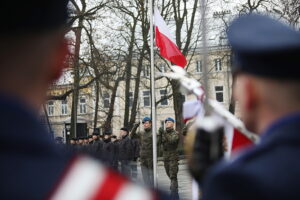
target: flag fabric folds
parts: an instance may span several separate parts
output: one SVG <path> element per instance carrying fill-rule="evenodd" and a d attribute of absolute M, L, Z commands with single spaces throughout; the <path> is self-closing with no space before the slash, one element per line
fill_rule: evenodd
<path fill-rule="evenodd" d="M 234 156 L 240 152 L 245 148 L 250 146 L 254 144 L 254 143 L 232 125 L 225 120 L 220 117 L 217 113 L 213 113 L 215 120 L 223 124 L 225 129 L 225 138 L 226 146 L 225 157 L 229 159 Z M 204 109 L 203 103 L 199 100 L 192 100 L 190 101 L 186 101 L 183 106 L 183 117 L 185 121 L 187 121 L 191 119 L 196 118 L 201 122 L 201 121 L 204 117 L 205 110 Z"/>
<path fill-rule="evenodd" d="M 179 66 L 183 68 L 187 65 L 187 61 L 185 57 L 181 52 L 176 44 L 176 43 L 171 34 L 165 22 L 160 14 L 158 9 L 156 7 L 154 10 L 155 36 L 156 35 L 155 39 L 157 47 L 160 49 L 160 55 L 168 60 L 174 64 Z"/>

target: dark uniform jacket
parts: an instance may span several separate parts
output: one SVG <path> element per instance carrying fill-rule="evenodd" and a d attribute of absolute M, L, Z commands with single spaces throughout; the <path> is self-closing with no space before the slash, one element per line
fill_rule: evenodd
<path fill-rule="evenodd" d="M 112 141 L 113 148 L 112 163 L 112 167 L 117 170 L 118 168 L 119 151 L 119 141 L 117 140 L 113 142 Z"/>
<path fill-rule="evenodd" d="M 215 167 L 204 181 L 204 200 L 252 200 L 296 200 L 300 199 L 300 190 L 299 186 L 300 178 L 300 112 L 283 118 L 272 125 L 262 136 L 260 144 L 255 147 L 244 154 L 231 163 L 227 164 L 222 164 Z"/>
<path fill-rule="evenodd" d="M 106 161 L 105 162 L 111 166 L 112 166 L 113 162 L 114 146 L 114 144 L 109 140 L 105 141 L 104 141 L 102 145 L 102 150 L 101 152 L 102 156 L 102 160 Z"/>
<path fill-rule="evenodd" d="M 71 155 L 66 154 L 54 145 L 52 138 L 40 123 L 37 117 L 37 113 L 32 113 L 32 111 L 27 109 L 23 104 L 12 99 L 1 97 L 0 100 L 0 109 L 1 113 L 0 118 L 0 158 L 1 162 L 0 167 L 0 186 L 1 184 L 0 193 L 1 199 L 28 199 L 35 200 L 46 199 L 62 175 L 64 170 L 71 158 Z"/>
<path fill-rule="evenodd" d="M 91 145 L 91 151 L 92 155 L 98 158 L 101 158 L 102 153 L 103 145 L 104 142 L 98 139 L 99 140 L 94 140 Z"/>
<path fill-rule="evenodd" d="M 138 157 L 139 159 L 140 155 L 140 146 L 138 138 L 132 138 L 131 141 L 132 141 L 133 149 L 134 160 L 136 161 Z"/>
<path fill-rule="evenodd" d="M 118 147 L 119 145 L 119 159 L 120 161 L 124 160 L 131 161 L 134 159 L 134 151 L 132 142 L 129 136 L 128 135 L 124 137 L 119 141 Z"/>

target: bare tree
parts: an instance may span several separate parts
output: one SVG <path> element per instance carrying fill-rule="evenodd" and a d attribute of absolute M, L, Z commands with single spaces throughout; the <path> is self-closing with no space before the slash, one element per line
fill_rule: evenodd
<path fill-rule="evenodd" d="M 277 15 L 280 17 L 278 18 L 282 18 L 289 23 L 292 27 L 297 28 L 299 28 L 300 10 L 300 0 L 279 0 L 275 1 L 272 1 L 273 6 L 274 6 L 272 10 L 271 11 Z"/>
<path fill-rule="evenodd" d="M 246 14 L 255 12 L 259 11 L 260 7 L 261 8 L 267 9 L 268 6 L 270 1 L 268 0 L 247 0 L 246 3 L 242 4 L 239 9 L 239 14 Z"/>
<path fill-rule="evenodd" d="M 75 40 L 73 56 L 73 89 L 68 91 L 64 96 L 64 97 L 68 95 L 72 94 L 72 100 L 71 123 L 71 137 L 74 137 L 76 128 L 77 114 L 78 101 L 79 91 L 82 87 L 80 87 L 80 71 L 81 65 L 80 60 L 81 57 L 80 52 L 82 40 L 82 30 L 84 25 L 84 21 L 91 18 L 91 16 L 95 15 L 97 11 L 103 8 L 107 4 L 106 0 L 104 0 L 99 2 L 94 6 L 88 9 L 86 0 L 71 0 L 71 6 L 73 9 L 72 17 L 70 21 L 71 26 L 70 30 L 74 32 L 74 36 Z"/>
<path fill-rule="evenodd" d="M 195 31 L 195 26 L 196 16 L 198 9 L 198 0 L 192 2 L 184 1 L 172 0 L 167 1 L 163 1 L 161 5 L 161 14 L 164 19 L 168 19 L 172 18 L 174 19 L 175 27 L 176 43 L 179 48 L 182 52 L 184 56 L 192 55 L 196 49 L 197 45 L 197 41 L 199 40 L 199 35 Z M 175 80 L 169 80 L 172 88 L 172 93 L 176 123 L 176 128 L 179 133 L 181 133 L 183 128 L 182 106 L 184 101 L 184 98 L 180 91 L 180 83 Z M 195 39 L 195 35 L 197 36 Z"/>
<path fill-rule="evenodd" d="M 119 14 L 121 19 L 122 17 L 124 21 L 124 28 L 127 33 L 127 38 L 124 38 L 128 46 L 127 47 L 126 61 L 125 74 L 126 72 L 125 79 L 125 97 L 124 118 L 123 125 L 128 128 L 129 123 L 130 95 L 129 97 L 131 84 L 132 75 L 132 71 L 133 59 L 135 47 L 136 36 L 138 21 L 140 14 L 139 10 L 137 10 L 138 6 L 137 3 L 139 2 L 130 0 L 126 1 L 122 0 L 114 0 L 112 6 L 113 10 L 118 16 Z M 125 33 L 124 31 L 123 34 Z"/>

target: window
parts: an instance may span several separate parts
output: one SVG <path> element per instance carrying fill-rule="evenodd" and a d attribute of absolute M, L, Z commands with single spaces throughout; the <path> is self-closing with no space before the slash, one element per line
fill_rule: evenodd
<path fill-rule="evenodd" d="M 223 93 L 223 86 L 215 86 L 216 100 L 219 102 L 224 102 Z"/>
<path fill-rule="evenodd" d="M 160 94 L 162 101 L 161 100 L 161 105 L 168 105 L 167 92 L 166 88 L 165 90 L 160 90 Z"/>
<path fill-rule="evenodd" d="M 61 103 L 61 114 L 63 115 L 67 115 L 68 113 L 67 105 L 67 101 L 65 100 L 64 99 Z"/>
<path fill-rule="evenodd" d="M 144 106 L 150 106 L 150 91 L 143 91 L 143 98 Z"/>
<path fill-rule="evenodd" d="M 161 64 L 160 63 L 159 68 L 161 72 L 161 73 L 165 73 L 166 72 L 166 68 L 165 64 Z"/>
<path fill-rule="evenodd" d="M 104 92 L 103 97 L 104 108 L 109 108 L 110 104 L 110 97 L 109 93 L 105 93 Z"/>
<path fill-rule="evenodd" d="M 86 105 L 86 99 L 84 98 L 80 98 L 79 103 L 79 113 L 81 114 L 85 114 L 87 112 Z"/>
<path fill-rule="evenodd" d="M 129 92 L 129 106 L 132 107 L 133 101 L 133 92 Z"/>
<path fill-rule="evenodd" d="M 221 71 L 222 71 L 221 59 L 214 59 L 215 71 L 218 71 L 216 72 Z"/>
<path fill-rule="evenodd" d="M 149 77 L 150 75 L 150 65 L 145 65 L 143 68 L 143 76 L 145 77 Z"/>
<path fill-rule="evenodd" d="M 203 71 L 203 67 L 202 60 L 198 60 L 196 63 L 196 72 L 198 73 L 202 73 Z"/>
<path fill-rule="evenodd" d="M 53 116 L 54 114 L 54 102 L 53 101 L 49 101 L 48 104 L 47 108 L 48 106 L 48 116 Z"/>

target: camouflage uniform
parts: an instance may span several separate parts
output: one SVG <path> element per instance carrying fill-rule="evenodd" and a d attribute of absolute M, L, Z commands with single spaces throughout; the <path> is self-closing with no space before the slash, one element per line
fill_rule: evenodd
<path fill-rule="evenodd" d="M 160 136 L 160 141 L 162 145 L 163 149 L 164 166 L 167 174 L 171 181 L 170 189 L 171 191 L 171 195 L 175 198 L 173 199 L 178 199 L 178 183 L 177 179 L 178 167 L 178 154 L 177 149 L 179 141 L 179 135 L 172 127 L 171 129 L 167 129 L 165 130 L 161 129 L 159 130 Z"/>
<path fill-rule="evenodd" d="M 153 174 L 153 154 L 152 135 L 152 130 L 150 127 L 142 132 L 135 133 L 139 139 L 140 143 L 140 155 L 141 169 L 143 177 L 144 182 L 150 186 L 152 186 L 154 185 Z"/>

